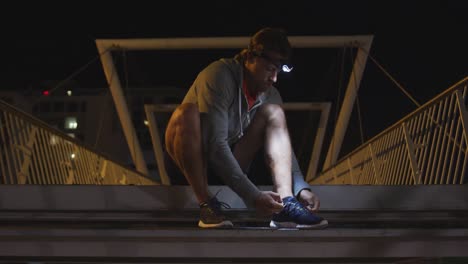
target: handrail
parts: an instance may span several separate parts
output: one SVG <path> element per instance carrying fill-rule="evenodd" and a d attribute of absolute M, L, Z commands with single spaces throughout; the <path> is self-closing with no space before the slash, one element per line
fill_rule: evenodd
<path fill-rule="evenodd" d="M 465 106 L 465 99 L 468 82 L 468 77 L 466 77 L 383 131 L 340 159 L 334 166 L 324 169 L 316 178 L 309 181 L 310 183 L 327 184 L 417 184 L 449 183 L 449 178 L 442 178 L 457 169 L 463 175 L 457 175 L 459 183 L 463 183 L 467 156 L 466 146 L 468 119 Z M 452 158 L 461 158 L 466 160 L 453 164 L 449 159 Z M 455 176 L 453 176 L 452 184 L 455 182 Z M 455 153 L 455 149 L 459 149 L 459 153 Z"/>
<path fill-rule="evenodd" d="M 31 115 L 12 106 L 0 100 L 0 143 L 2 147 L 0 151 L 0 182 L 4 184 L 116 184 L 153 185 L 158 183 L 147 176 L 129 168 L 117 161 L 71 137 Z"/>

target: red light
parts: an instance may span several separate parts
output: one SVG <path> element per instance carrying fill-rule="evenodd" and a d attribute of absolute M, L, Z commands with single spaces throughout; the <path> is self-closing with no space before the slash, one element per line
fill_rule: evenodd
<path fill-rule="evenodd" d="M 45 90 L 41 93 L 45 96 L 48 96 L 49 95 L 49 91 L 47 90 Z"/>

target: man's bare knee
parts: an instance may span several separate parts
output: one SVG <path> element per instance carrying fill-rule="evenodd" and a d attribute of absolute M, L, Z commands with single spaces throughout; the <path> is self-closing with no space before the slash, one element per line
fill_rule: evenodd
<path fill-rule="evenodd" d="M 274 104 L 265 104 L 259 109 L 259 113 L 256 113 L 261 115 L 264 120 L 268 122 L 283 123 L 285 122 L 285 115 L 284 111 L 281 107 L 280 105 Z"/>

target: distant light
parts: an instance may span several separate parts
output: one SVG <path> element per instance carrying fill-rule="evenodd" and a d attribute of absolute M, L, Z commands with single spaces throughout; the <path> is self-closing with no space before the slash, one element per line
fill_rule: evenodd
<path fill-rule="evenodd" d="M 75 153 L 72 153 L 71 155 L 71 159 L 74 159 L 76 157 Z"/>
<path fill-rule="evenodd" d="M 148 126 L 149 123 L 148 120 L 144 120 L 144 125 Z"/>
<path fill-rule="evenodd" d="M 67 93 L 68 96 L 71 96 L 72 95 L 72 91 L 70 90 L 68 90 Z"/>
<path fill-rule="evenodd" d="M 45 90 L 41 93 L 45 96 L 49 96 L 49 94 L 50 94 L 48 90 Z"/>
<path fill-rule="evenodd" d="M 289 73 L 290 72 L 293 70 L 293 67 L 289 67 L 288 65 L 283 65 L 282 67 L 282 71 L 285 72 Z"/>
<path fill-rule="evenodd" d="M 78 128 L 78 124 L 77 119 L 76 117 L 66 117 L 65 120 L 65 129 L 68 129 L 73 130 Z"/>

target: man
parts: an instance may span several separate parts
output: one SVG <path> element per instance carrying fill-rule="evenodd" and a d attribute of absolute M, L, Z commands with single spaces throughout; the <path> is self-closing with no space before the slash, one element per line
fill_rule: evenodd
<path fill-rule="evenodd" d="M 227 205 L 208 193 L 208 171 L 212 172 L 239 195 L 248 206 L 254 206 L 258 212 L 272 216 L 271 227 L 318 228 L 327 226 L 328 222 L 313 213 L 319 209 L 319 200 L 304 180 L 295 156 L 292 150 L 284 113 L 281 107 L 282 100 L 278 91 L 273 85 L 276 81 L 278 73 L 283 70 L 291 71 L 286 65 L 291 53 L 291 46 L 284 31 L 276 28 L 264 28 L 251 37 L 249 46 L 232 59 L 221 59 L 214 62 L 201 71 L 187 93 L 182 103 L 174 112 L 169 120 L 165 135 L 166 151 L 183 174 L 192 188 L 200 204 L 200 217 L 199 226 L 205 228 L 232 227 L 232 222 L 226 219 L 221 208 Z M 261 149 L 265 150 L 265 163 L 271 172 L 274 191 L 260 191 L 252 182 L 247 175 L 251 169 L 254 158 Z"/>

